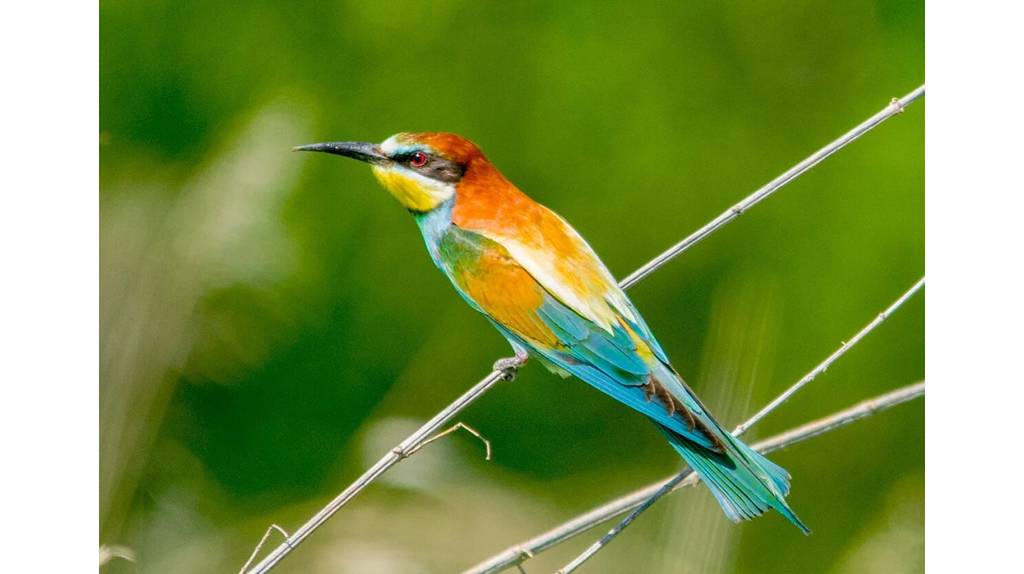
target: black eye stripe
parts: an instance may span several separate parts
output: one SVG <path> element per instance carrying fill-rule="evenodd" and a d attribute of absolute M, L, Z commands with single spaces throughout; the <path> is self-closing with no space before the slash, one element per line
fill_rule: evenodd
<path fill-rule="evenodd" d="M 393 156 L 392 159 L 430 178 L 449 183 L 455 183 L 460 180 L 464 172 L 464 166 L 444 158 L 419 150 L 415 150 Z M 422 165 L 418 167 L 412 164 L 414 159 L 418 153 L 423 153 L 426 157 L 426 162 Z"/>
<path fill-rule="evenodd" d="M 392 159 L 400 163 L 409 163 L 417 152 L 413 151 L 414 152 L 407 152 L 399 154 L 392 156 Z"/>

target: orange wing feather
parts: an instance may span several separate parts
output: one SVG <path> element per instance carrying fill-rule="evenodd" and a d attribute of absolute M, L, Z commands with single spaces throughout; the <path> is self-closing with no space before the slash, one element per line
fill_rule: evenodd
<path fill-rule="evenodd" d="M 496 321 L 520 336 L 549 348 L 555 348 L 561 345 L 557 337 L 535 312 L 543 304 L 545 292 L 529 273 L 508 256 L 499 246 L 495 248 L 482 253 L 474 265 L 462 267 L 452 271 L 453 278 L 459 287 L 479 306 Z"/>

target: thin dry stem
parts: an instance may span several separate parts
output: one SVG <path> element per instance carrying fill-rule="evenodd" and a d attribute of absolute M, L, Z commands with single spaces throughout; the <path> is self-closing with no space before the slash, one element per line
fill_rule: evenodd
<path fill-rule="evenodd" d="M 747 430 L 785 402 L 801 389 L 827 370 L 831 365 L 882 323 L 915 294 L 925 286 L 925 277 L 922 277 L 882 312 L 860 330 L 848 341 L 843 341 L 838 349 L 799 380 L 746 421 L 737 427 L 734 433 L 737 437 L 744 434 Z"/>
<path fill-rule="evenodd" d="M 681 472 L 624 495 L 576 517 L 540 535 L 509 548 L 464 571 L 463 574 L 494 574 L 515 566 L 580 534 L 606 521 L 642 506 L 668 484 L 671 492 L 698 483 L 699 477 L 688 468 Z M 751 445 L 756 450 L 764 454 L 790 446 L 837 429 L 892 407 L 925 395 L 925 382 L 918 382 L 866 400 L 836 413 L 804 424 Z"/>
<path fill-rule="evenodd" d="M 922 277 L 882 312 L 860 330 L 848 341 L 844 341 L 839 348 L 816 366 L 806 375 L 788 388 L 763 408 L 737 427 L 732 433 L 735 436 L 740 436 L 825 371 L 836 361 L 882 323 L 925 285 L 925 278 Z M 581 553 L 556 574 L 569 574 L 598 552 L 617 536 L 642 513 L 652 506 L 655 502 L 674 488 L 675 484 L 666 484 L 600 539 Z M 681 481 L 685 476 L 680 473 L 675 482 Z"/>
<path fill-rule="evenodd" d="M 808 373 L 733 431 L 733 436 L 740 436 L 825 371 L 836 361 L 882 323 L 925 285 L 925 278 L 923 277 L 851 338 L 848 342 L 844 341 L 839 348 Z M 589 547 L 556 574 L 570 574 L 614 539 L 642 513 L 652 506 L 657 500 L 674 489 L 676 485 L 686 477 L 686 473 L 682 473 L 653 494 L 599 540 Z M 695 481 L 700 478 L 695 475 Z"/>
<path fill-rule="evenodd" d="M 244 574 L 248 568 L 255 559 L 261 549 L 271 534 L 275 531 L 279 532 L 287 542 L 289 535 L 285 530 L 276 524 L 271 524 L 266 530 L 247 561 L 242 567 L 239 572 L 239 574 Z"/>
<path fill-rule="evenodd" d="M 411 456 L 426 446 L 433 442 L 461 429 L 468 432 L 480 440 L 485 445 L 485 460 L 490 461 L 492 454 L 492 449 L 491 442 L 473 428 L 461 422 L 457 422 L 456 424 L 426 440 L 414 448 L 405 453 L 405 456 Z"/>

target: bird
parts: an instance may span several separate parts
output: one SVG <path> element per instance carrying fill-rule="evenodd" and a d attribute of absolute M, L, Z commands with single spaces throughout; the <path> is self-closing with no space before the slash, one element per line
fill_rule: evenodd
<path fill-rule="evenodd" d="M 724 429 L 674 368 L 650 328 L 592 248 L 564 218 L 527 196 L 498 170 L 472 141 L 451 132 L 402 133 L 393 135 L 380 143 L 337 141 L 298 146 L 293 151 L 320 152 L 367 162 L 377 180 L 415 219 L 434 265 L 441 270 L 468 305 L 483 315 L 510 343 L 515 355 L 495 362 L 494 368 L 510 378 L 532 357 L 561 377 L 574 376 L 652 420 L 676 452 L 699 475 L 730 520 L 740 523 L 774 509 L 806 534 L 811 532 L 785 501 L 790 489 L 790 474 Z"/>

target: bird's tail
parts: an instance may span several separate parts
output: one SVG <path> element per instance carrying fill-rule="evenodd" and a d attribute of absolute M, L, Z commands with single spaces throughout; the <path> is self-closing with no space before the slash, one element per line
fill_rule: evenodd
<path fill-rule="evenodd" d="M 772 462 L 723 429 L 717 428 L 713 431 L 724 445 L 723 452 L 716 452 L 694 443 L 668 429 L 662 428 L 674 448 L 707 485 L 727 516 L 734 522 L 751 519 L 771 509 L 776 510 L 806 534 L 810 533 L 809 528 L 798 518 L 785 501 L 785 497 L 789 492 L 789 482 L 790 476 L 786 470 Z"/>

